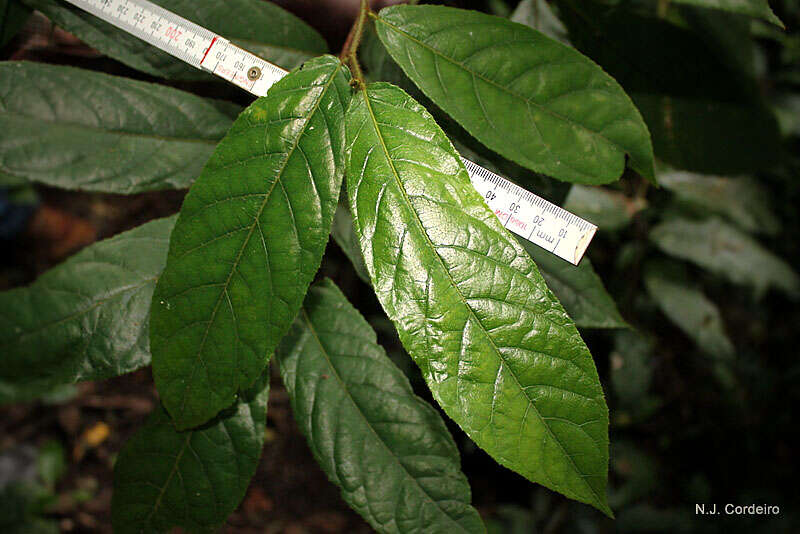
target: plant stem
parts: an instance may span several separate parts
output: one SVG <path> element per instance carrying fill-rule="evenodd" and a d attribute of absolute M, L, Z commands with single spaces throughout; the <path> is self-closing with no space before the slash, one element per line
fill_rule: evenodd
<path fill-rule="evenodd" d="M 357 51 L 361 41 L 367 16 L 370 12 L 369 4 L 368 0 L 361 0 L 361 4 L 358 15 L 355 22 L 348 35 L 340 55 L 341 60 L 350 66 L 354 79 L 359 83 L 363 85 L 365 83 L 362 71 L 357 58 Z"/>

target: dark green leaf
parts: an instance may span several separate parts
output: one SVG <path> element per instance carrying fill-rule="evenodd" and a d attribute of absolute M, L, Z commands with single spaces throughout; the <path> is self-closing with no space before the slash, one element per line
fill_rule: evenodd
<path fill-rule="evenodd" d="M 712 356 L 729 357 L 734 354 L 734 347 L 726 333 L 720 312 L 716 305 L 706 297 L 700 289 L 689 283 L 687 275 L 681 272 L 680 267 L 665 263 L 651 263 L 646 266 L 644 280 L 648 292 L 664 314 L 703 350 Z"/>
<path fill-rule="evenodd" d="M 611 514 L 604 497 L 607 473 L 607 409 L 592 358 L 574 326 L 530 259 L 476 192 L 456 151 L 425 109 L 398 88 L 385 84 L 373 84 L 353 98 L 347 117 L 349 199 L 365 262 L 380 302 L 397 329 L 403 344 L 418 364 L 436 400 L 478 445 L 502 464 L 535 481 Z"/>
<path fill-rule="evenodd" d="M 558 299 L 577 326 L 583 328 L 624 328 L 628 326 L 620 315 L 615 303 L 606 290 L 601 279 L 594 270 L 588 258 L 584 257 L 578 266 L 573 265 L 556 256 L 548 251 L 522 238 L 517 239 L 536 264 L 547 285 Z"/>
<path fill-rule="evenodd" d="M 750 232 L 774 235 L 780 230 L 780 223 L 773 213 L 769 201 L 768 191 L 758 182 L 749 176 L 729 177 L 702 175 L 681 171 L 668 170 L 659 173 L 659 182 L 667 189 L 674 193 L 676 197 L 700 209 L 723 215 L 738 226 Z"/>
<path fill-rule="evenodd" d="M 4 46 L 22 29 L 32 12 L 18 0 L 0 0 L 0 47 Z"/>
<path fill-rule="evenodd" d="M 780 289 L 794 297 L 800 297 L 800 279 L 787 263 L 764 248 L 754 239 L 717 218 L 713 218 L 700 222 L 678 218 L 672 218 L 660 224 L 651 230 L 650 237 L 664 252 L 689 261 L 727 278 L 734 283 L 752 285 L 760 296 L 770 287 Z"/>
<path fill-rule="evenodd" d="M 295 16 L 274 4 L 259 0 L 227 0 L 223 2 L 212 0 L 151 0 L 156 4 L 220 35 L 287 69 L 294 68 L 307 58 L 327 52 L 327 46 L 323 38 L 312 28 Z M 22 0 L 29 6 L 42 12 L 55 23 L 99 51 L 131 67 L 155 76 L 178 79 L 210 79 L 206 73 L 141 40 L 85 11 L 59 0 Z"/>
<path fill-rule="evenodd" d="M 354 230 L 352 218 L 347 207 L 340 203 L 335 213 L 331 234 L 335 241 L 350 261 L 360 279 L 370 285 L 369 275 L 366 269 L 361 252 L 358 237 Z"/>
<path fill-rule="evenodd" d="M 310 289 L 300 314 L 276 353 L 282 376 L 291 400 L 294 414 L 316 458 L 331 481 L 340 487 L 345 501 L 358 512 L 379 532 L 485 532 L 477 511 L 470 506 L 470 490 L 466 478 L 461 472 L 458 451 L 439 414 L 413 392 L 408 380 L 377 343 L 375 332 L 330 280 L 326 280 Z"/>
<path fill-rule="evenodd" d="M 464 126 L 468 132 L 494 151 L 524 166 L 565 181 L 598 184 L 617 180 L 624 170 L 626 155 L 630 156 L 632 167 L 648 178 L 654 178 L 652 149 L 647 128 L 638 112 L 620 86 L 592 62 L 571 48 L 555 41 L 528 27 L 482 13 L 438 6 L 401 6 L 386 7 L 375 21 L 378 35 L 394 59 L 431 100 Z"/>
<path fill-rule="evenodd" d="M 272 86 L 268 93 L 244 111 L 231 128 L 188 193 L 171 238 L 167 264 L 153 297 L 151 338 L 154 377 L 163 403 L 180 430 L 201 424 L 232 403 L 237 391 L 253 382 L 299 310 L 306 291 L 321 262 L 338 199 L 343 172 L 344 113 L 350 94 L 348 70 L 333 56 L 313 59 Z"/>
<path fill-rule="evenodd" d="M 783 157 L 779 130 L 774 116 L 768 111 L 759 107 L 749 107 L 726 103 L 650 94 L 632 94 L 633 98 L 649 125 L 656 153 L 660 159 L 677 168 L 704 173 L 740 173 L 760 171 L 776 166 Z"/>
<path fill-rule="evenodd" d="M 258 464 L 264 440 L 269 384 L 269 371 L 265 370 L 257 381 L 241 395 L 235 405 L 201 428 L 182 432 L 177 431 L 165 410 L 160 406 L 126 444 L 115 463 L 112 521 L 116 533 L 168 532 L 175 525 L 191 531 L 212 531 L 234 511 L 242 499 Z"/>
<path fill-rule="evenodd" d="M 128 372 L 148 364 L 150 360 L 148 345 L 148 314 L 152 292 L 165 261 L 168 239 L 175 217 L 150 222 L 132 230 L 92 245 L 43 275 L 30 286 L 0 293 L 0 350 L 3 360 L 0 370 L 0 380 L 8 384 L 43 390 L 48 385 L 107 378 Z"/>
<path fill-rule="evenodd" d="M 604 232 L 619 230 L 627 226 L 632 221 L 633 215 L 646 207 L 646 200 L 642 198 L 630 199 L 620 192 L 599 187 L 583 186 L 575 183 L 570 190 L 563 207 L 567 210 L 595 224 Z"/>
<path fill-rule="evenodd" d="M 634 330 L 623 330 L 616 333 L 614 337 L 614 348 L 610 355 L 611 381 L 615 393 L 622 405 L 630 408 L 639 405 L 644 401 L 651 384 L 654 370 L 653 365 L 653 356 L 654 340 Z"/>
<path fill-rule="evenodd" d="M 0 62 L 0 172 L 57 187 L 119 193 L 129 193 L 170 188 L 185 188 L 197 177 L 206 161 L 231 124 L 228 114 L 220 110 L 220 104 L 171 88 L 73 68 L 26 62 Z"/>
<path fill-rule="evenodd" d="M 699 7 L 726 11 L 732 13 L 744 15 L 761 19 L 776 25 L 782 28 L 786 28 L 783 24 L 770 8 L 767 0 L 672 0 L 678 4 L 685 4 Z"/>

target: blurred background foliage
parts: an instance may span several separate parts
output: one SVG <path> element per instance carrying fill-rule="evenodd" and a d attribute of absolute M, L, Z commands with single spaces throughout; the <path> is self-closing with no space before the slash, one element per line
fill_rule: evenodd
<path fill-rule="evenodd" d="M 610 503 L 617 516 L 614 522 L 500 468 L 452 425 L 475 500 L 492 533 L 799 532 L 797 481 L 800 444 L 792 413 L 800 403 L 799 279 L 795 270 L 800 244 L 800 0 L 772 0 L 769 6 L 786 29 L 761 18 L 704 6 L 718 3 L 702 0 L 513 0 L 449 1 L 444 3 L 509 17 L 581 50 L 617 79 L 639 107 L 651 131 L 658 161 L 658 189 L 630 172 L 619 183 L 602 187 L 571 186 L 528 171 L 486 150 L 419 93 L 368 31 L 360 55 L 369 79 L 397 82 L 432 110 L 461 153 L 599 225 L 600 229 L 587 254 L 616 305 L 594 310 L 597 327 L 582 329 L 603 379 L 611 415 Z M 111 465 L 119 446 L 152 407 L 155 397 L 147 377 L 140 372 L 102 386 L 82 384 L 57 391 L 18 391 L 0 384 L 0 496 L 1 532 L 106 531 Z M 59 191 L 17 180 L 0 172 L 0 286 L 5 289 L 26 283 L 83 245 L 178 209 L 182 193 L 151 193 L 129 197 Z M 315 532 L 363 531 L 364 526 L 341 502 L 315 466 L 291 421 L 285 391 L 273 384 L 265 458 L 241 509 L 230 521 L 230 532 L 269 531 Z M 14 0 L 0 0 L 2 59 L 33 59 L 150 79 L 96 53 Z M 420 395 L 430 396 L 371 293 L 349 262 L 347 218 L 339 220 L 320 275 L 331 276 L 371 321 L 395 362 L 408 373 Z M 335 51 L 344 39 L 357 1 L 282 1 L 278 2 L 317 28 Z M 705 517 L 695 515 L 695 503 L 780 505 L 779 516 Z M 215 83 L 172 82 L 181 88 L 246 104 L 249 96 Z M 731 5 L 755 5 L 759 2 L 727 2 Z"/>

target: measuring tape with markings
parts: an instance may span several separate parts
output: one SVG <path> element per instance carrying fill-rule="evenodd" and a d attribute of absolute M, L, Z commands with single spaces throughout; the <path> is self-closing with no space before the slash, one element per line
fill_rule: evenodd
<path fill-rule="evenodd" d="M 221 77 L 257 96 L 263 96 L 274 83 L 286 75 L 287 71 L 231 43 L 222 37 L 147 0 L 65 0 L 72 4 L 196 67 Z M 504 178 L 468 160 L 462 158 L 474 186 L 507 229 L 577 266 L 597 229 L 595 225 L 510 182 Z"/>

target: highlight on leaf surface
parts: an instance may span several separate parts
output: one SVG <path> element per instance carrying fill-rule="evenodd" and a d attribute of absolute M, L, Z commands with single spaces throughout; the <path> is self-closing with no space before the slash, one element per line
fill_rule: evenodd
<path fill-rule="evenodd" d="M 172 527 L 179 526 L 191 532 L 212 532 L 237 508 L 256 470 L 264 442 L 269 386 L 269 372 L 267 368 L 253 385 L 241 394 L 235 405 L 227 409 L 202 428 L 179 432 L 162 406 L 158 406 L 145 423 L 124 446 L 114 466 L 114 491 L 112 503 L 112 521 L 116 533 L 169 532 Z"/>
<path fill-rule="evenodd" d="M 2 358 L 0 369 L 0 384 L 44 392 L 55 385 L 87 380 L 100 380 L 133 371 L 150 363 L 148 331 L 150 301 L 157 279 L 163 268 L 167 252 L 169 235 L 175 222 L 175 216 L 153 221 L 90 246 L 44 274 L 31 285 L 0 293 L 0 351 Z"/>
<path fill-rule="evenodd" d="M 311 288 L 295 322 L 275 353 L 291 401 L 294 415 L 317 460 L 332 482 L 340 487 L 343 499 L 360 514 L 379 532 L 446 532 L 483 533 L 485 529 L 476 510 L 470 506 L 471 492 L 466 478 L 461 471 L 458 450 L 442 419 L 434 409 L 414 394 L 407 378 L 377 343 L 375 332 L 332 282 L 326 279 Z"/>
<path fill-rule="evenodd" d="M 320 264 L 328 238 L 343 175 L 344 111 L 350 96 L 348 71 L 335 57 L 324 56 L 308 62 L 273 85 L 266 97 L 260 98 L 240 115 L 187 195 L 172 235 L 166 267 L 153 296 L 151 331 L 154 376 L 162 401 L 180 430 L 201 424 L 232 403 L 237 391 L 250 385 L 262 370 L 268 358 L 293 321 L 307 289 Z"/>
<path fill-rule="evenodd" d="M 546 285 L 532 260 L 503 226 L 473 187 L 458 154 L 427 111 L 400 89 L 387 84 L 371 84 L 354 96 L 347 114 L 347 191 L 364 259 L 378 299 L 397 329 L 403 344 L 419 366 L 436 400 L 475 442 L 502 464 L 530 479 L 610 514 L 605 495 L 608 458 L 608 413 L 595 365 L 574 324 Z"/>
<path fill-rule="evenodd" d="M 398 5 L 383 9 L 376 18 L 376 29 L 381 40 L 394 59 L 429 98 L 462 125 L 467 131 L 492 150 L 528 168 L 568 182 L 598 184 L 616 181 L 624 170 L 627 156 L 634 170 L 654 181 L 653 152 L 647 127 L 638 111 L 621 87 L 596 64 L 572 48 L 556 41 L 529 27 L 495 16 L 447 7 Z"/>

